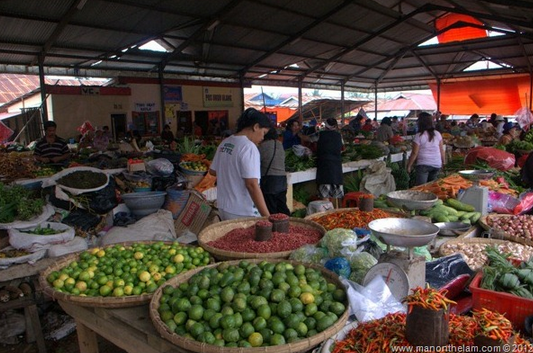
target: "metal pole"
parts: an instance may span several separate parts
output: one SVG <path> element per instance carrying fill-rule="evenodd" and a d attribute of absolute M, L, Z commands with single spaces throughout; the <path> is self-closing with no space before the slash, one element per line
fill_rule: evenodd
<path fill-rule="evenodd" d="M 341 85 L 341 127 L 344 126 L 344 118 L 345 108 L 344 104 L 345 86 L 345 82 L 342 82 Z"/>
<path fill-rule="evenodd" d="M 299 122 L 301 126 L 303 124 L 303 120 L 302 101 L 302 77 L 299 77 L 298 80 L 298 100 L 299 118 Z"/>
<path fill-rule="evenodd" d="M 41 97 L 42 117 L 42 122 L 48 121 L 47 104 L 46 99 L 47 99 L 45 83 L 44 70 L 44 57 L 43 55 L 39 55 L 38 64 L 39 71 L 40 93 Z"/>

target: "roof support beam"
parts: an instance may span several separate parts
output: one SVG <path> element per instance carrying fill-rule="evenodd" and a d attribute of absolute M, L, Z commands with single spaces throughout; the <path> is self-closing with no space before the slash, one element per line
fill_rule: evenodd
<path fill-rule="evenodd" d="M 306 26 L 277 45 L 269 51 L 260 56 L 255 60 L 249 64 L 242 68 L 241 73 L 244 75 L 249 69 L 280 50 L 280 49 L 294 41 L 302 36 L 302 35 L 326 20 L 328 18 L 332 16 L 342 10 L 349 5 L 353 3 L 353 0 L 346 0 L 325 14 L 319 17 L 310 24 Z"/>

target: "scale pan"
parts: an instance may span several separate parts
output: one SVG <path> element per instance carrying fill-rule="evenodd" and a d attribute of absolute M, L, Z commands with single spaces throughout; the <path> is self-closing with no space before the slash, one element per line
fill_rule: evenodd
<path fill-rule="evenodd" d="M 458 172 L 460 176 L 468 180 L 473 181 L 487 180 L 492 178 L 494 174 L 494 172 L 489 170 L 464 170 Z"/>
<path fill-rule="evenodd" d="M 408 190 L 404 190 L 400 191 L 395 191 L 387 193 L 387 199 L 395 206 L 403 209 L 412 210 L 422 210 L 431 208 L 438 200 L 438 197 L 433 193 L 420 191 Z"/>
<path fill-rule="evenodd" d="M 431 242 L 436 236 L 440 230 L 440 228 L 431 223 L 419 220 L 399 218 L 384 218 L 370 222 L 368 226 L 372 233 L 381 241 L 386 244 L 393 246 L 412 248 L 425 245 Z"/>

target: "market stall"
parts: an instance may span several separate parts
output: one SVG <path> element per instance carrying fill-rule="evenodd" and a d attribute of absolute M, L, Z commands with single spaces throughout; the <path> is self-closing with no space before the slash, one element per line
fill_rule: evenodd
<path fill-rule="evenodd" d="M 405 299 L 428 284 L 443 297 L 449 311 L 455 315 L 485 308 L 504 315 L 513 329 L 526 336 L 528 327 L 524 320 L 533 314 L 530 310 L 532 235 L 530 216 L 524 214 L 530 207 L 525 194 L 521 199 L 510 170 L 502 171 L 475 161 L 470 168 L 482 171 L 456 173 L 450 168 L 436 181 L 405 190 L 380 192 L 359 191 L 357 206 L 311 214 L 302 219 L 280 215 L 214 223 L 215 205 L 204 198 L 206 194 L 216 197 L 213 186 L 217 180 L 206 174 L 215 147 L 201 151 L 193 144 L 173 162 L 159 155 L 139 154 L 126 160 L 124 168 L 105 169 L 83 166 L 70 167 L 47 176 L 15 180 L 1 189 L 10 196 L 3 199 L 33 200 L 34 207 L 10 205 L 2 215 L 7 239 L 14 259 L 46 253 L 47 257 L 33 259 L 35 267 L 12 260 L 0 279 L 7 287 L 19 278 L 40 276 L 37 290 L 58 303 L 77 323 L 81 351 L 96 352 L 98 334 L 127 351 L 197 351 L 207 347 L 212 351 L 252 349 L 264 345 L 277 346 L 279 351 L 304 352 L 349 344 L 350 330 L 371 327 L 388 314 L 402 326 L 407 322 Z M 387 174 L 403 167 L 411 152 L 395 144 L 388 148 L 400 151 L 386 155 L 379 146 L 359 148 L 355 145 L 344 153 L 343 174 L 365 171 L 365 176 L 377 162 L 387 166 Z M 316 180 L 316 168 L 308 168 L 312 159 L 292 161 L 287 176 L 289 188 L 287 197 L 292 208 L 293 186 Z M 366 304 L 390 309 L 366 316 L 355 314 Z M 474 187 L 482 190 L 481 203 L 463 195 Z M 382 290 L 391 292 L 390 306 L 374 295 Z M 450 343 L 457 344 L 456 332 L 449 331 Z M 519 263 L 505 263 L 507 252 Z M 503 272 L 511 273 L 517 278 L 502 280 Z M 402 344 L 415 344 L 402 333 Z M 484 180 L 469 180 L 480 172 Z M 452 323 L 462 322 L 463 318 L 452 317 Z M 487 280 L 492 275 L 497 278 L 492 284 Z M 194 242 L 187 246 L 178 241 Z M 236 259 L 234 263 L 221 262 Z"/>

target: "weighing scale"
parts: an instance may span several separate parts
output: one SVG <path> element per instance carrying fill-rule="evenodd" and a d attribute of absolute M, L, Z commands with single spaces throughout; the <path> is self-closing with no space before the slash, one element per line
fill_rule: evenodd
<path fill-rule="evenodd" d="M 372 221 L 367 225 L 374 235 L 387 246 L 387 252 L 381 256 L 377 264 L 368 271 L 364 279 L 363 284 L 365 286 L 374 278 L 378 275 L 382 277 L 396 299 L 401 302 L 403 298 L 409 294 L 409 290 L 418 287 L 425 288 L 426 281 L 425 278 L 426 269 L 424 256 L 414 256 L 414 247 L 424 246 L 430 243 L 436 236 L 440 229 L 431 223 L 415 219 L 393 218 L 385 218 Z M 390 250 L 390 246 L 407 248 L 407 251 L 394 250 Z"/>
<path fill-rule="evenodd" d="M 404 210 L 418 212 L 419 210 L 423 210 L 431 208 L 438 201 L 438 197 L 433 193 L 420 191 L 408 190 L 404 190 L 400 191 L 396 191 L 390 192 L 386 195 L 388 202 L 397 207 Z"/>
<path fill-rule="evenodd" d="M 479 182 L 482 180 L 487 180 L 493 178 L 494 172 L 487 170 L 462 170 L 464 171 L 459 171 L 459 175 L 468 180 L 472 181 L 473 185 L 469 188 L 465 190 L 458 196 L 458 200 L 464 203 L 474 206 L 475 210 L 485 216 L 488 212 L 488 188 L 480 186 Z"/>

